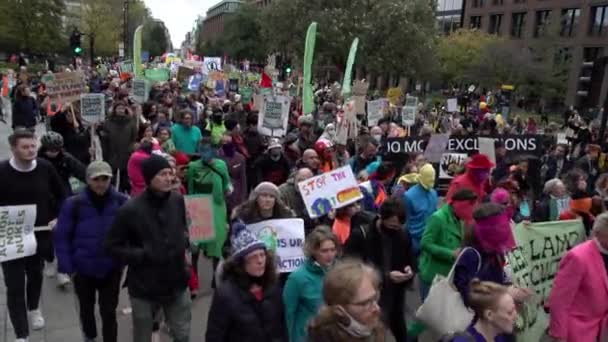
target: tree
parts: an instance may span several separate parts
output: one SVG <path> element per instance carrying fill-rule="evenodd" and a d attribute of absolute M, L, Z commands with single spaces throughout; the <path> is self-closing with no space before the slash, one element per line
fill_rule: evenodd
<path fill-rule="evenodd" d="M 87 47 L 89 47 L 89 39 L 92 34 L 95 38 L 95 54 L 99 56 L 112 56 L 117 54 L 118 50 L 118 42 L 120 41 L 122 30 L 122 23 L 121 16 L 117 16 L 116 12 L 111 3 L 94 0 L 85 0 L 80 30 L 86 34 Z M 84 51 L 89 51 L 86 47 Z"/>
<path fill-rule="evenodd" d="M 142 48 L 144 51 L 148 51 L 150 56 L 160 56 L 167 51 L 171 49 L 167 42 L 171 39 L 167 37 L 165 28 L 164 23 L 160 21 L 153 20 L 148 22 L 144 25 L 143 32 L 143 37 Z"/>
<path fill-rule="evenodd" d="M 63 0 L 2 0 L 0 4 L 0 41 L 11 49 L 37 54 L 45 54 L 59 52 L 65 48 L 67 37 L 66 33 L 63 29 L 63 24 L 62 19 L 65 12 L 65 5 Z"/>
<path fill-rule="evenodd" d="M 246 59 L 261 61 L 265 60 L 267 51 L 264 40 L 261 37 L 261 23 L 260 18 L 261 12 L 259 8 L 252 4 L 242 4 L 226 21 L 225 30 L 222 36 L 216 44 L 219 49 L 226 53 L 232 58 L 239 60 Z"/>

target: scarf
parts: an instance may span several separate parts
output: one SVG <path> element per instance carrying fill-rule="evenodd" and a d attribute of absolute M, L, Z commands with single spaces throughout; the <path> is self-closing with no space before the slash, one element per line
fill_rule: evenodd
<path fill-rule="evenodd" d="M 366 338 L 371 336 L 373 331 L 368 327 L 362 324 L 356 320 L 347 312 L 343 308 L 339 307 L 340 312 L 349 319 L 349 323 L 350 324 L 346 325 L 340 322 L 338 324 L 344 331 L 354 338 Z"/>

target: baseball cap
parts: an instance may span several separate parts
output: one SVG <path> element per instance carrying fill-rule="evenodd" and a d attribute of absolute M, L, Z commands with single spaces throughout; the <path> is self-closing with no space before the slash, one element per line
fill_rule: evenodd
<path fill-rule="evenodd" d="M 110 166 L 107 162 L 101 161 L 94 161 L 89 164 L 86 170 L 86 178 L 88 179 L 92 179 L 101 176 L 106 176 L 111 177 L 113 176 L 111 167 Z"/>

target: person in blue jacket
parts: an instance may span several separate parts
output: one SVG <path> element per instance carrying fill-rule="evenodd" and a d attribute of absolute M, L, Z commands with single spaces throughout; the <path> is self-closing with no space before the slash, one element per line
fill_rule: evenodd
<path fill-rule="evenodd" d="M 84 191 L 67 199 L 60 212 L 54 232 L 54 241 L 58 264 L 58 272 L 73 275 L 75 293 L 78 298 L 80 310 L 80 318 L 85 341 L 94 341 L 97 336 L 95 313 L 95 300 L 98 295 L 99 309 L 102 322 L 103 342 L 117 342 L 117 325 L 116 310 L 119 298 L 120 284 L 123 268 L 118 262 L 110 257 L 103 249 L 103 243 L 119 208 L 128 200 L 127 196 L 116 191 L 110 186 L 112 174 L 111 166 L 107 163 L 102 161 L 94 161 L 86 169 L 87 186 Z"/>
<path fill-rule="evenodd" d="M 325 226 L 318 226 L 306 237 L 304 252 L 307 258 L 304 264 L 290 274 L 283 291 L 283 300 L 285 308 L 285 316 L 290 342 L 305 342 L 308 321 L 316 315 L 323 301 L 322 296 L 323 281 L 326 273 L 334 263 L 339 247 L 339 242 L 337 236 L 333 234 L 330 228 Z"/>
<path fill-rule="evenodd" d="M 432 165 L 427 163 L 419 169 L 418 183 L 407 190 L 403 196 L 403 200 L 405 205 L 407 220 L 406 225 L 412 240 L 415 256 L 420 254 L 420 244 L 427 220 L 437 209 L 438 199 L 437 193 L 434 187 L 436 172 Z"/>

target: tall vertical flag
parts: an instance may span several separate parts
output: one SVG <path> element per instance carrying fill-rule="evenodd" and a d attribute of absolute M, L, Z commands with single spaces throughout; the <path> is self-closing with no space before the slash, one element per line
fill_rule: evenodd
<path fill-rule="evenodd" d="M 342 88 L 342 94 L 345 99 L 349 97 L 351 93 L 352 77 L 352 70 L 356 55 L 357 52 L 359 39 L 355 38 L 352 43 L 347 61 Z"/>
<path fill-rule="evenodd" d="M 303 73 L 303 113 L 304 115 L 312 113 L 314 110 L 314 102 L 312 84 L 312 64 L 314 55 L 314 51 L 316 39 L 317 27 L 318 26 L 316 22 L 312 22 L 308 28 L 305 46 Z"/>
<path fill-rule="evenodd" d="M 133 59 L 133 71 L 135 77 L 143 77 L 144 75 L 142 64 L 141 54 L 142 46 L 142 41 L 143 25 L 140 25 L 135 31 L 134 36 Z"/>

